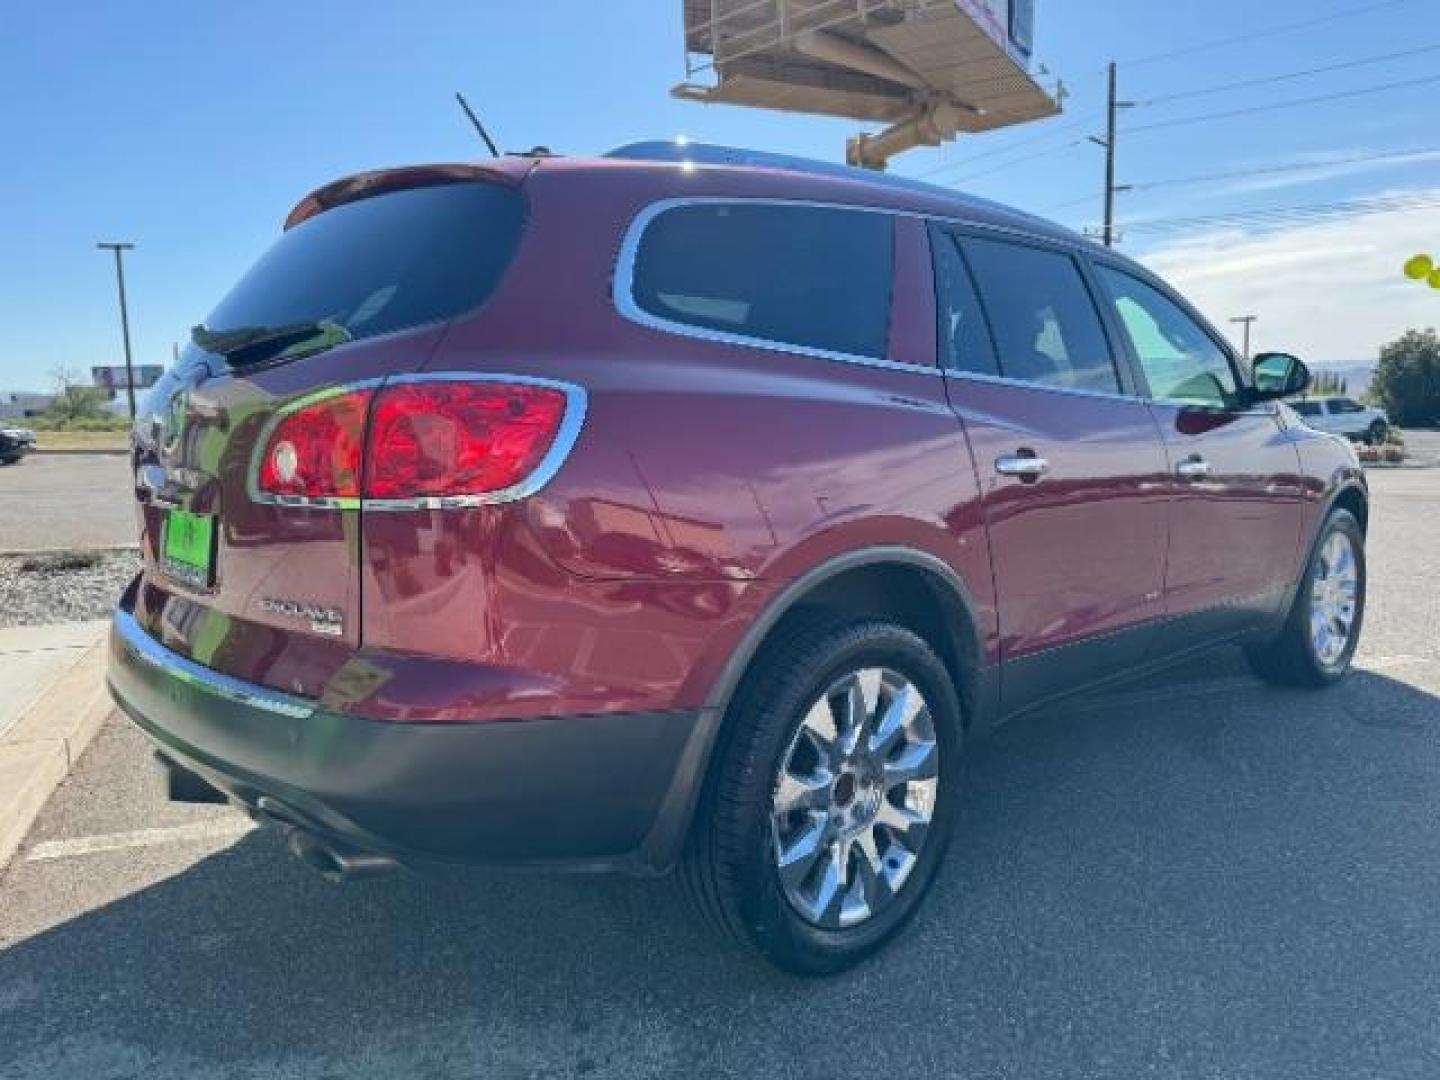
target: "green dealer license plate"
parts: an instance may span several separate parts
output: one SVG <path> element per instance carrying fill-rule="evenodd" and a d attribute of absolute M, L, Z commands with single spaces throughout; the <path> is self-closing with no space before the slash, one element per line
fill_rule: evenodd
<path fill-rule="evenodd" d="M 213 582 L 215 516 L 170 509 L 166 514 L 163 527 L 162 554 L 162 565 L 167 574 L 195 588 L 208 588 Z"/>

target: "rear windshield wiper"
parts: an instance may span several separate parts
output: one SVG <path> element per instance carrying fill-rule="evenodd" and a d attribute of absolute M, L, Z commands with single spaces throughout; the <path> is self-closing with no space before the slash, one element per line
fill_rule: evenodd
<path fill-rule="evenodd" d="M 341 325 L 329 320 L 269 326 L 262 325 L 238 327 L 226 330 L 211 330 L 202 325 L 192 328 L 191 338 L 195 345 L 208 352 L 223 356 L 232 366 L 247 366 L 286 356 L 314 353 L 351 340 L 353 336 Z"/>

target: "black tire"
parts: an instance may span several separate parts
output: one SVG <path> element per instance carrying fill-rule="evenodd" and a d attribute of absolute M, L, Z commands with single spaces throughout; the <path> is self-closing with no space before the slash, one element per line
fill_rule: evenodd
<path fill-rule="evenodd" d="M 17 463 L 23 458 L 23 453 L 9 456 L 0 457 L 0 466 L 9 466 Z"/>
<path fill-rule="evenodd" d="M 1388 434 L 1388 426 L 1384 421 L 1376 420 L 1371 424 L 1366 433 L 1365 440 L 1369 445 L 1379 445 L 1384 443 Z"/>
<path fill-rule="evenodd" d="M 797 974 L 816 975 L 842 971 L 878 950 L 904 928 L 930 887 L 953 831 L 961 775 L 962 723 L 958 695 L 946 666 L 924 640 L 904 627 L 884 621 L 839 622 L 801 619 L 785 627 L 757 658 L 726 718 L 681 867 L 681 879 L 695 909 L 722 933 L 752 947 L 777 967 Z M 928 706 L 939 755 L 933 814 L 909 875 L 866 920 L 848 928 L 828 929 L 805 919 L 787 897 L 775 864 L 770 813 L 780 771 L 809 706 L 849 672 L 879 666 L 899 674 L 917 690 Z"/>
<path fill-rule="evenodd" d="M 1282 686 L 1321 688 L 1339 681 L 1348 671 L 1363 627 L 1366 593 L 1366 570 L 1364 536 L 1357 519 L 1348 511 L 1339 508 L 1332 512 L 1323 525 L 1281 632 L 1273 641 L 1245 649 L 1252 671 L 1268 682 Z M 1323 552 L 1332 535 L 1338 532 L 1345 534 L 1351 542 L 1356 568 L 1355 613 L 1343 651 L 1333 660 L 1325 662 L 1318 653 L 1311 634 L 1312 599 L 1315 579 L 1321 567 Z"/>

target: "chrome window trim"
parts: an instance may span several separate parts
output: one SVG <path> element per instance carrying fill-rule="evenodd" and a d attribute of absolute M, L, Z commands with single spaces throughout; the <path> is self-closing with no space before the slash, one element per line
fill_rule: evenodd
<path fill-rule="evenodd" d="M 944 373 L 948 378 L 960 381 L 972 381 L 981 383 L 1081 397 L 1120 401 L 1142 405 L 1152 404 L 1152 398 L 1120 392 L 1101 391 L 1078 387 L 1071 387 L 959 370 L 948 370 Z"/>
<path fill-rule="evenodd" d="M 113 627 L 128 655 L 141 663 L 205 693 L 238 704 L 294 719 L 307 719 L 317 710 L 316 702 L 242 681 L 191 660 L 163 646 L 147 633 L 131 613 L 117 609 L 113 621 Z"/>
<path fill-rule="evenodd" d="M 750 205 L 779 206 L 889 214 L 893 216 L 899 212 L 879 207 L 776 198 L 729 196 L 668 197 L 649 203 L 639 211 L 627 227 L 619 250 L 612 286 L 612 298 L 617 311 L 629 321 L 660 331 L 690 338 L 746 347 L 765 349 L 849 364 L 935 376 L 943 374 L 937 366 L 914 364 L 877 357 L 831 350 L 740 333 L 722 331 L 669 319 L 642 308 L 634 298 L 635 265 L 639 246 L 647 228 L 661 214 L 684 207 L 710 205 Z"/>
<path fill-rule="evenodd" d="M 588 410 L 588 393 L 579 385 L 558 380 L 518 374 L 446 371 L 424 372 L 344 383 L 326 387 L 291 401 L 272 415 L 257 438 L 247 473 L 247 494 L 254 503 L 301 509 L 397 511 L 462 509 L 507 503 L 530 497 L 544 488 L 559 471 L 581 435 Z M 440 381 L 473 381 L 544 387 L 561 391 L 566 397 L 565 412 L 549 449 L 529 474 L 509 487 L 492 492 L 400 498 L 293 496 L 260 492 L 258 478 L 261 457 L 276 426 L 285 416 L 329 397 L 356 390 L 387 388 L 394 385 Z"/>

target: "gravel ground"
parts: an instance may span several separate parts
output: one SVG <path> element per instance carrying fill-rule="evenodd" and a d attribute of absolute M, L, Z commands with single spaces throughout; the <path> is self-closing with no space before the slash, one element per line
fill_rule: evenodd
<path fill-rule="evenodd" d="M 105 618 L 112 611 L 121 592 L 141 566 L 138 551 L 88 552 L 0 557 L 0 626 L 36 625 Z"/>

